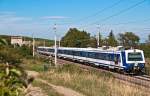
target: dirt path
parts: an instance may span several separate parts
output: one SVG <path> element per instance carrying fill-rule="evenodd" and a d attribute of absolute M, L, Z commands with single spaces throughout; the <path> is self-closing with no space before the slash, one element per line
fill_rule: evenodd
<path fill-rule="evenodd" d="M 62 86 L 57 86 L 46 81 L 47 80 L 43 80 L 39 78 L 38 77 L 39 73 L 34 71 L 27 71 L 28 75 L 34 77 L 35 79 L 36 80 L 41 82 L 51 87 L 57 92 L 64 95 L 65 96 L 84 96 L 84 95 L 73 90 L 69 88 L 66 88 Z"/>
<path fill-rule="evenodd" d="M 40 87 L 34 87 L 31 85 L 29 85 L 28 89 L 26 91 L 27 94 L 24 96 L 49 96 L 47 95 L 42 91 Z"/>

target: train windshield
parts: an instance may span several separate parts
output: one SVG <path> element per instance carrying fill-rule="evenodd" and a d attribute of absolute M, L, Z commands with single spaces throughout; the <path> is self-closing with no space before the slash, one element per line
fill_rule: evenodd
<path fill-rule="evenodd" d="M 135 52 L 133 53 L 128 53 L 128 61 L 142 61 L 143 60 L 142 55 L 140 52 Z"/>

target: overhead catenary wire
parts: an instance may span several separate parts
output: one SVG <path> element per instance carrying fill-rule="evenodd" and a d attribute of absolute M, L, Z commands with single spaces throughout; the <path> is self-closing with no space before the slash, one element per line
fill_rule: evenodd
<path fill-rule="evenodd" d="M 59 25 L 64 25 L 77 23 L 82 22 L 89 19 L 90 18 L 94 17 L 112 8 L 118 5 L 122 2 L 124 1 L 122 0 L 120 0 L 116 2 L 107 7 L 104 8 L 96 12 L 95 13 L 85 17 L 79 19 L 73 22 L 68 23 L 64 23 L 60 24 L 62 23 L 58 24 Z"/>
<path fill-rule="evenodd" d="M 145 22 L 149 22 L 150 20 L 150 18 L 146 19 L 137 21 L 133 21 L 123 22 L 110 24 L 101 24 L 104 25 L 122 25 L 134 23 Z"/>
<path fill-rule="evenodd" d="M 87 27 L 91 25 L 98 24 L 99 22 L 103 22 L 108 20 L 114 17 L 126 12 L 140 5 L 146 1 L 147 0 L 143 0 L 139 2 L 137 2 L 137 3 L 130 6 L 116 13 L 109 16 L 105 18 L 92 23 L 88 24 L 84 26 L 80 26 L 83 27 Z"/>

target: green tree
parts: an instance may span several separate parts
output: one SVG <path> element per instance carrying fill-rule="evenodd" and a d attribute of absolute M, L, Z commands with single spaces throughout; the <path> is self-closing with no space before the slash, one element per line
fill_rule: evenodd
<path fill-rule="evenodd" d="M 138 44 L 140 39 L 139 36 L 138 36 L 135 34 L 131 32 L 125 32 L 124 34 L 122 33 L 119 34 L 119 38 L 118 39 L 120 42 L 120 44 L 126 47 L 137 47 Z"/>
<path fill-rule="evenodd" d="M 112 32 L 110 32 L 107 40 L 105 41 L 107 41 L 109 46 L 113 46 L 113 47 L 117 46 L 118 43 L 113 32 L 113 30 L 110 31 Z"/>
<path fill-rule="evenodd" d="M 88 47 L 90 39 L 90 34 L 85 31 L 81 31 L 75 28 L 73 28 L 69 29 L 69 30 L 65 36 L 61 39 L 61 45 L 65 47 Z"/>
<path fill-rule="evenodd" d="M 88 47 L 96 48 L 97 46 L 97 40 L 95 36 L 92 36 L 90 39 L 90 43 Z"/>

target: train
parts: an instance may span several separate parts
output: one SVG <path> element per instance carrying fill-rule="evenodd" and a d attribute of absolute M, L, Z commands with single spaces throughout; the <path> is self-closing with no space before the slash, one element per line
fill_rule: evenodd
<path fill-rule="evenodd" d="M 103 67 L 108 68 L 113 70 L 117 70 L 122 71 L 128 73 L 136 73 L 143 72 L 145 68 L 145 61 L 144 54 L 143 50 L 137 49 L 126 49 L 121 46 L 113 47 L 112 48 L 105 46 L 98 48 L 81 48 L 63 47 L 58 47 L 57 50 L 57 57 L 62 58 L 69 59 L 74 61 L 85 62 L 87 64 L 91 64 L 91 65 Z M 43 47 L 41 46 L 37 48 L 37 53 L 45 55 L 50 55 L 54 56 L 55 50 L 55 48 L 53 47 Z"/>

